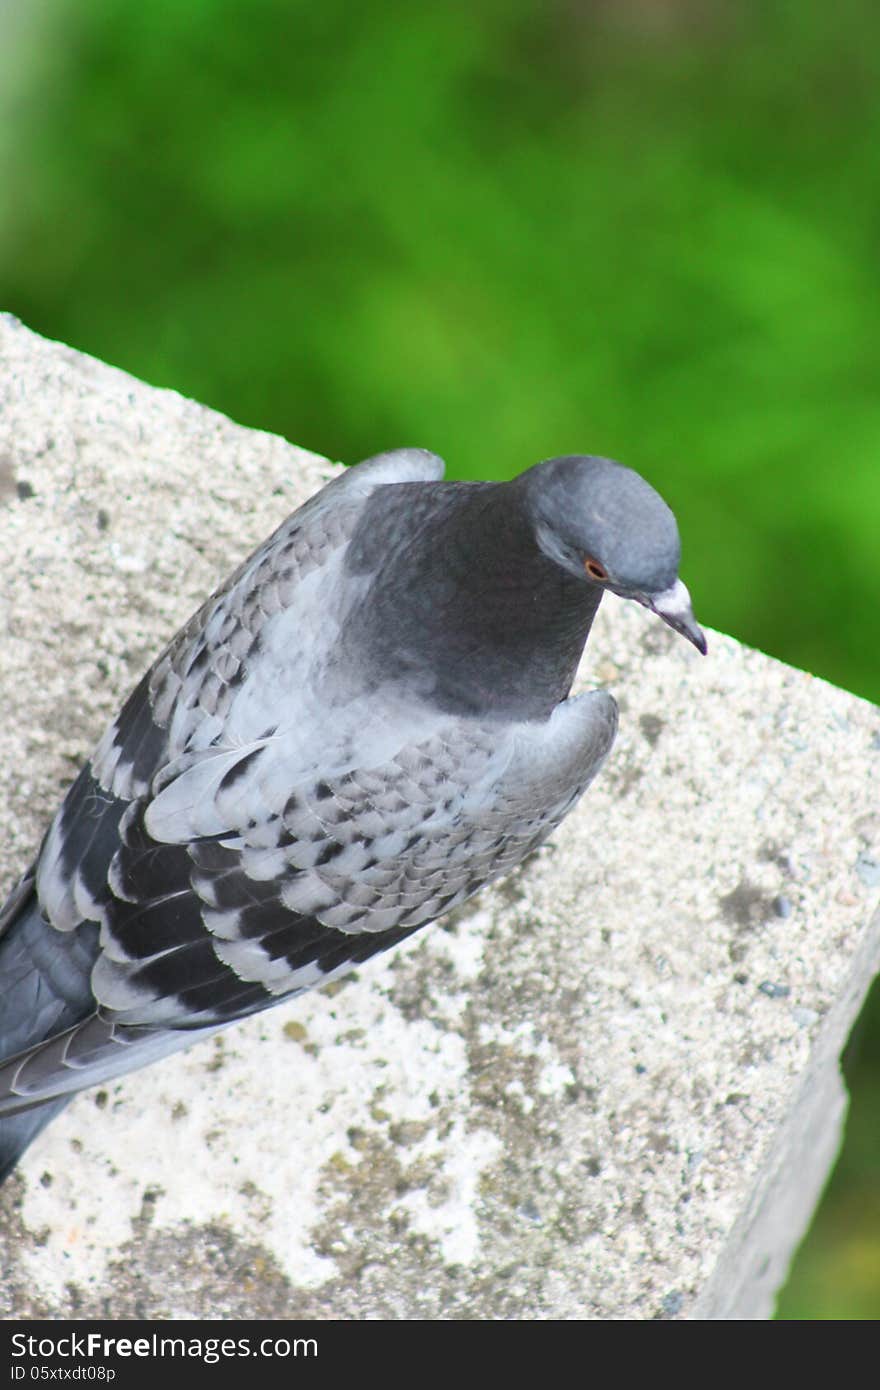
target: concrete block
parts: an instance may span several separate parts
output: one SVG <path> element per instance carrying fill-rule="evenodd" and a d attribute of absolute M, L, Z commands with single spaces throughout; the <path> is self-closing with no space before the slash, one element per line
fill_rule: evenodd
<path fill-rule="evenodd" d="M 880 712 L 863 701 L 715 634 L 705 661 L 648 615 L 611 598 L 602 605 L 580 680 L 610 685 L 621 703 L 621 735 L 606 770 L 558 835 L 522 872 L 341 985 L 279 1008 L 123 1081 L 81 1096 L 37 1142 L 0 1194 L 0 1316 L 637 1319 L 766 1317 L 837 1149 L 845 1102 L 836 1061 L 880 958 Z M 205 594 L 334 468 L 324 460 L 38 336 L 8 317 L 0 320 L 0 892 L 24 869 L 67 782 L 138 675 Z"/>

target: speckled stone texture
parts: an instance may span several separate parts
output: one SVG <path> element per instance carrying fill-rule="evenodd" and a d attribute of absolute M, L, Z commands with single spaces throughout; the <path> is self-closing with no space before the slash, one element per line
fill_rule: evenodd
<path fill-rule="evenodd" d="M 547 849 L 470 911 L 430 928 L 344 984 L 265 1014 L 183 1054 L 78 1100 L 37 1142 L 0 1194 L 0 1316 L 15 1317 L 615 1318 L 766 1317 L 838 1145 L 844 1102 L 836 1060 L 880 957 L 880 712 L 858 699 L 716 635 L 705 660 L 640 609 L 606 599 L 589 645 L 581 680 L 610 685 L 621 704 L 621 734 L 605 772 Z M 3 892 L 26 864 L 64 787 L 136 677 L 209 589 L 334 469 L 327 462 L 33 334 L 8 317 L 0 321 L 0 843 Z"/>

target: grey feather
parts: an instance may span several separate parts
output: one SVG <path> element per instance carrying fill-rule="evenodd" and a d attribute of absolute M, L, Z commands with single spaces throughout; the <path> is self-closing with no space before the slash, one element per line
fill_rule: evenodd
<path fill-rule="evenodd" d="M 510 871 L 548 837 L 589 785 L 611 748 L 617 724 L 616 702 L 602 691 L 569 698 L 571 680 L 605 586 L 645 604 L 701 645 L 678 573 L 678 535 L 671 512 L 641 478 L 606 460 L 551 460 L 506 485 L 442 483 L 442 461 L 421 450 L 402 450 L 379 456 L 343 473 L 295 513 L 207 600 L 138 684 L 58 811 L 35 864 L 0 915 L 0 1167 L 5 1169 L 74 1092 L 156 1059 L 242 1017 L 346 972 Z"/>

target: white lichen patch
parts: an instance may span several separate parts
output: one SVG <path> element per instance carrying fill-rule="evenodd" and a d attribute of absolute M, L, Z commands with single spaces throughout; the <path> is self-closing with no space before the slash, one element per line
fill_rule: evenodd
<path fill-rule="evenodd" d="M 468 914 L 466 930 L 458 930 L 454 932 L 435 932 L 431 939 L 431 949 L 440 957 L 446 958 L 454 965 L 456 979 L 465 985 L 477 979 L 483 967 L 485 956 L 485 936 L 492 923 L 492 915 L 487 909 L 478 909 Z"/>
<path fill-rule="evenodd" d="M 437 1243 L 444 1263 L 448 1265 L 472 1265 L 480 1254 L 480 1237 L 478 1216 L 480 1183 L 482 1176 L 498 1158 L 502 1148 L 499 1138 L 487 1129 L 469 1131 L 463 1123 L 453 1124 L 441 1143 L 436 1140 L 421 1146 L 420 1157 L 441 1159 L 438 1178 L 434 1183 L 406 1194 L 400 1199 L 399 1206 L 408 1213 L 411 1229 Z"/>

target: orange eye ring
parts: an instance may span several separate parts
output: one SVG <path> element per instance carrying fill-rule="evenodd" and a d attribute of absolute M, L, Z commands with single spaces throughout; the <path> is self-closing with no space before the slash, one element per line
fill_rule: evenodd
<path fill-rule="evenodd" d="M 602 582 L 606 581 L 608 577 L 607 571 L 599 562 L 589 557 L 584 560 L 584 567 L 588 575 L 595 580 Z"/>

